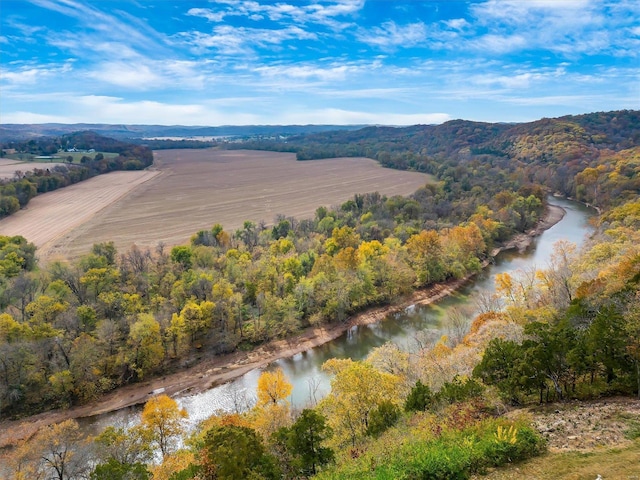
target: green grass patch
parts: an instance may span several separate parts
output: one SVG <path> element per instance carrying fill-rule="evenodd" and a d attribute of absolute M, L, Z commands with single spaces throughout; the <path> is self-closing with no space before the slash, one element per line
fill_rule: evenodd
<path fill-rule="evenodd" d="M 375 479 L 380 480 L 447 479 L 462 480 L 470 478 L 472 474 L 485 472 L 492 468 L 540 455 L 545 449 L 545 443 L 538 433 L 524 421 L 513 421 L 491 418 L 480 421 L 473 426 L 459 430 L 451 429 L 421 438 L 418 431 L 409 432 L 404 441 L 395 444 L 389 437 L 384 436 L 377 442 L 369 447 L 368 452 L 353 460 L 347 459 L 340 464 L 323 472 L 318 478 L 327 479 Z"/>
<path fill-rule="evenodd" d="M 106 158 L 114 158 L 118 156 L 118 153 L 106 152 L 59 152 L 50 156 L 55 158 L 49 158 L 41 159 L 37 158 L 39 155 L 20 153 L 11 154 L 3 156 L 3 158 L 24 162 L 43 163 L 67 163 L 67 157 L 72 157 L 74 164 L 81 164 L 81 158 L 85 156 L 94 159 L 97 154 L 100 153 Z"/>
<path fill-rule="evenodd" d="M 617 416 L 622 422 L 626 424 L 628 428 L 624 432 L 625 438 L 632 440 L 640 439 L 640 418 L 631 414 L 625 413 L 621 413 Z"/>
<path fill-rule="evenodd" d="M 475 480 L 511 480 L 516 479 L 539 480 L 595 480 L 599 474 L 604 480 L 611 479 L 640 480 L 640 441 L 636 440 L 630 446 L 612 449 L 599 449 L 588 453 L 576 452 L 550 452 L 514 465 L 505 466 L 496 469 L 485 475 L 476 475 L 471 478 Z"/>

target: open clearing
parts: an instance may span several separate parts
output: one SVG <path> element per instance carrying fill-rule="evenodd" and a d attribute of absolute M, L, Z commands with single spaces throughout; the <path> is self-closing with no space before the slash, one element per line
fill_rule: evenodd
<path fill-rule="evenodd" d="M 67 232 L 89 220 L 101 210 L 116 201 L 136 186 L 158 174 L 156 171 L 129 171 L 125 172 L 114 172 L 96 177 L 77 184 L 38 196 L 31 200 L 26 208 L 17 212 L 9 217 L 0 221 L 0 235 L 22 235 L 37 246 L 40 258 L 46 257 L 56 240 Z"/>
<path fill-rule="evenodd" d="M 337 205 L 353 197 L 355 193 L 379 192 L 388 196 L 410 194 L 431 180 L 429 176 L 421 173 L 385 169 L 373 160 L 364 158 L 344 158 L 298 162 L 294 154 L 256 151 L 229 151 L 209 149 L 205 150 L 167 150 L 154 152 L 156 169 L 161 173 L 153 178 L 123 177 L 129 174 L 154 175 L 158 172 L 114 172 L 62 190 L 37 197 L 29 205 L 28 209 L 0 222 L 0 234 L 21 234 L 41 248 L 39 256 L 43 259 L 58 255 L 69 258 L 75 258 L 88 252 L 95 242 L 114 241 L 119 251 L 125 251 L 133 245 L 154 248 L 160 241 L 169 246 L 187 243 L 191 235 L 216 223 L 231 231 L 241 227 L 245 220 L 272 222 L 277 214 L 302 218 L 312 218 L 317 207 Z M 53 194 L 69 194 L 65 208 L 53 209 L 52 204 L 60 204 L 61 200 Z M 102 193 L 102 188 L 108 191 L 110 184 L 119 194 Z M 109 195 L 110 199 L 100 199 L 101 206 L 96 209 L 97 198 Z M 69 221 L 67 227 L 58 224 Z"/>
<path fill-rule="evenodd" d="M 6 158 L 0 158 L 0 179 L 10 179 L 14 177 L 16 171 L 25 172 L 36 169 L 41 169 L 45 170 L 48 168 L 52 168 L 59 165 L 64 165 L 63 163 L 57 162 L 23 162 L 19 160 L 15 160 Z"/>

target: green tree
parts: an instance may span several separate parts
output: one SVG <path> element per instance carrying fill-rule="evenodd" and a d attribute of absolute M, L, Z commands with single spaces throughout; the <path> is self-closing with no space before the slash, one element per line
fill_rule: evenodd
<path fill-rule="evenodd" d="M 318 468 L 334 460 L 334 454 L 333 450 L 327 447 L 323 446 L 324 441 L 332 435 L 332 431 L 327 424 L 324 416 L 318 412 L 312 409 L 304 409 L 294 424 L 288 428 L 281 429 L 280 433 L 285 439 L 287 449 L 292 455 L 294 459 L 293 462 L 298 472 L 303 475 L 315 475 Z"/>
<path fill-rule="evenodd" d="M 419 380 L 418 380 L 410 392 L 405 401 L 404 408 L 406 412 L 419 411 L 424 411 L 431 405 L 433 398 L 430 388 Z"/>
<path fill-rule="evenodd" d="M 231 425 L 213 427 L 206 433 L 202 450 L 202 466 L 201 475 L 204 480 L 228 480 L 247 479 L 258 480 L 276 479 L 280 477 L 274 457 L 268 453 L 255 431 L 247 427 Z"/>
<path fill-rule="evenodd" d="M 379 404 L 376 408 L 371 411 L 367 429 L 366 431 L 367 435 L 376 437 L 380 435 L 395 424 L 401 416 L 401 411 L 397 405 L 387 400 L 385 400 Z"/>
<path fill-rule="evenodd" d="M 171 249 L 170 258 L 173 263 L 179 265 L 186 270 L 191 268 L 193 264 L 193 252 L 189 246 L 176 246 Z"/>
<path fill-rule="evenodd" d="M 112 458 L 107 461 L 106 463 L 98 464 L 90 476 L 90 480 L 150 480 L 152 477 L 151 473 L 147 470 L 146 465 L 142 463 L 122 463 Z"/>

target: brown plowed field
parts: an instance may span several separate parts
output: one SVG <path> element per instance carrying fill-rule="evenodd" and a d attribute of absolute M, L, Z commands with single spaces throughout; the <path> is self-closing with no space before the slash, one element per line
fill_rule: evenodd
<path fill-rule="evenodd" d="M 156 176 L 159 172 L 155 171 L 121 171 L 98 176 L 74 185 L 38 196 L 31 200 L 26 208 L 0 221 L 0 235 L 22 235 L 38 247 L 38 253 L 41 258 L 47 257 L 52 250 L 59 247 L 57 240 L 66 233 L 90 220 L 106 207 L 112 204 L 125 195 L 138 185 Z"/>
<path fill-rule="evenodd" d="M 141 247 L 155 247 L 160 241 L 169 246 L 187 243 L 193 233 L 219 223 L 230 232 L 242 226 L 245 220 L 272 222 L 277 214 L 305 218 L 313 217 L 316 207 L 337 205 L 353 197 L 355 193 L 378 192 L 389 195 L 409 195 L 431 179 L 425 174 L 385 169 L 369 158 L 347 158 L 297 162 L 294 154 L 251 151 L 209 150 L 168 150 L 155 152 L 155 168 L 162 174 L 132 186 L 128 194 L 115 198 L 108 207 L 91 212 L 88 219 L 75 223 L 53 242 L 48 241 L 40 256 L 59 255 L 72 258 L 88 252 L 93 243 L 113 240 L 121 252 L 135 244 Z M 56 214 L 47 208 L 58 201 L 49 196 L 59 192 L 39 196 L 30 203 L 28 210 L 39 212 L 39 220 L 32 220 L 29 229 L 12 229 L 12 234 L 20 233 L 37 244 L 44 241 L 37 225 L 47 222 L 55 225 L 70 216 L 75 217 L 94 203 L 95 187 L 85 182 L 74 187 L 88 185 L 86 189 L 74 191 L 74 204 Z M 5 222 L 16 220 L 12 217 L 0 222 L 0 233 L 6 234 Z M 112 173 L 89 181 L 114 178 Z M 40 200 L 37 208 L 31 203 Z M 125 175 L 135 172 L 117 172 Z"/>
<path fill-rule="evenodd" d="M 14 177 L 16 171 L 20 171 L 24 172 L 36 169 L 41 169 L 45 170 L 56 166 L 65 165 L 64 163 L 56 162 L 25 162 L 18 160 L 0 158 L 0 179 L 10 179 Z"/>

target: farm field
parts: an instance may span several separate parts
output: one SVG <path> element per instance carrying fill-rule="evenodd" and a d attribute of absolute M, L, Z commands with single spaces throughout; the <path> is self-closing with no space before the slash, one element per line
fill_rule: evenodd
<path fill-rule="evenodd" d="M 0 158 L 0 179 L 10 179 L 14 177 L 16 171 L 20 171 L 24 172 L 36 169 L 43 169 L 52 168 L 58 165 L 63 165 L 63 163 L 57 162 L 23 162 L 23 161 L 6 158 Z"/>
<path fill-rule="evenodd" d="M 369 158 L 345 158 L 298 162 L 294 154 L 256 151 L 229 151 L 209 149 L 205 150 L 156 150 L 154 168 L 161 174 L 119 186 L 129 193 L 111 196 L 112 200 L 98 209 L 94 207 L 97 185 L 84 182 L 76 186 L 85 188 L 70 192 L 69 208 L 53 211 L 51 204 L 61 202 L 50 193 L 35 198 L 29 205 L 28 211 L 0 222 L 0 233 L 7 234 L 9 230 L 5 222 L 13 220 L 10 234 L 21 234 L 41 248 L 40 259 L 58 255 L 68 258 L 75 258 L 88 252 L 94 243 L 113 240 L 119 251 L 125 251 L 133 245 L 154 248 L 160 241 L 169 246 L 187 243 L 191 235 L 216 223 L 231 231 L 241 227 L 245 220 L 262 221 L 271 224 L 277 214 L 302 218 L 312 218 L 317 207 L 337 205 L 353 197 L 355 193 L 379 192 L 388 196 L 410 194 L 431 180 L 426 174 L 385 169 Z M 64 231 L 55 235 L 41 231 L 44 224 L 56 226 L 67 217 L 77 218 L 83 211 L 83 221 L 73 221 Z M 122 180 L 112 173 L 92 179 L 109 183 Z M 33 217 L 23 227 L 19 227 L 19 219 L 32 212 Z M 138 173 L 152 175 L 156 172 L 116 172 L 120 174 Z M 66 187 L 60 194 L 74 187 Z M 100 188 L 109 188 L 101 183 Z"/>
<path fill-rule="evenodd" d="M 88 221 L 101 210 L 113 203 L 141 183 L 146 181 L 158 174 L 157 171 L 125 171 L 111 173 L 95 177 L 71 186 L 37 196 L 31 200 L 26 208 L 0 221 L 0 235 L 22 235 L 38 247 L 38 256 L 43 259 L 49 256 L 52 250 L 59 248 L 57 241 L 61 236 Z"/>

